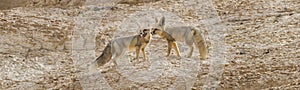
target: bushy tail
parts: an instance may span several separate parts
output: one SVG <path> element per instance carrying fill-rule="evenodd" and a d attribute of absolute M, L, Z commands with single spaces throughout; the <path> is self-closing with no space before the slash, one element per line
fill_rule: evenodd
<path fill-rule="evenodd" d="M 109 42 L 104 49 L 101 55 L 94 61 L 89 65 L 87 66 L 92 67 L 94 67 L 92 68 L 102 66 L 106 63 L 110 61 L 108 60 L 111 60 L 112 56 L 111 46 L 111 42 Z"/>
<path fill-rule="evenodd" d="M 102 53 L 95 61 L 96 62 L 98 66 L 102 66 L 106 63 L 110 61 L 112 57 L 112 50 L 111 43 L 108 43 L 108 44 L 105 48 Z"/>
<path fill-rule="evenodd" d="M 111 60 L 112 56 L 112 52 L 111 48 L 112 50 L 111 43 L 112 42 L 108 43 L 107 45 L 100 56 L 93 62 L 89 65 L 88 66 L 90 73 L 94 73 L 97 67 L 103 66 L 103 65 Z"/>
<path fill-rule="evenodd" d="M 208 49 L 205 38 L 204 37 L 200 31 L 201 30 L 195 29 L 193 29 L 194 37 L 194 41 L 199 50 L 201 60 L 202 59 L 207 59 L 208 51 Z"/>

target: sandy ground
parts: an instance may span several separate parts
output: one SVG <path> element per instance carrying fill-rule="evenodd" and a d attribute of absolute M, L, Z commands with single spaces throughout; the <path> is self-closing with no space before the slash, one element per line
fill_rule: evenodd
<path fill-rule="evenodd" d="M 300 89 L 300 48 L 299 50 L 300 42 L 300 2 L 296 0 L 284 0 L 280 1 L 264 0 L 250 0 L 232 1 L 214 0 L 210 1 L 204 0 L 182 0 L 176 1 L 170 0 L 153 2 L 154 0 L 145 0 L 146 3 L 115 4 L 119 0 L 113 1 L 106 1 L 88 0 L 84 3 L 75 1 L 64 4 L 51 4 L 40 2 L 35 5 L 31 3 L 25 7 L 12 8 L 0 11 L 0 47 L 0 72 L 0 89 L 82 89 L 121 90 L 166 89 L 186 90 L 227 89 Z M 200 60 L 198 56 L 199 52 L 195 50 L 192 57 L 179 59 L 175 55 L 174 51 L 170 58 L 166 57 L 167 42 L 154 35 L 150 45 L 145 49 L 149 59 L 134 65 L 132 60 L 135 54 L 131 51 L 127 52 L 123 57 L 117 60 L 118 68 L 111 68 L 111 62 L 100 68 L 95 72 L 89 73 L 86 65 L 94 61 L 97 56 L 99 56 L 109 40 L 119 37 L 135 35 L 140 28 L 150 28 L 155 22 L 154 17 L 166 16 L 166 27 L 189 25 L 200 28 L 204 35 L 209 45 L 209 58 L 206 60 Z M 189 50 L 183 42 L 178 43 L 182 56 L 185 56 Z M 80 7 L 68 7 L 78 5 Z"/>

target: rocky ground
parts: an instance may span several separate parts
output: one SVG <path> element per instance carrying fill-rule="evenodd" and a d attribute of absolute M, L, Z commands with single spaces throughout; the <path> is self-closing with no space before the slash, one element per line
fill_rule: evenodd
<path fill-rule="evenodd" d="M 296 0 L 216 0 L 209 1 L 205 0 L 90 0 L 46 0 L 42 1 L 34 0 L 11 0 L 11 2 L 6 1 L 0 4 L 0 38 L 0 77 L 0 89 L 97 89 L 104 90 L 111 89 L 115 90 L 124 89 L 191 89 L 195 90 L 210 89 L 282 89 L 300 89 L 300 23 L 300 1 Z M 166 16 L 166 27 L 182 25 L 188 25 L 200 28 L 206 39 L 209 45 L 209 59 L 205 60 L 199 60 L 199 52 L 195 50 L 192 58 L 183 58 L 179 60 L 174 53 L 169 59 L 165 57 L 167 48 L 166 41 L 162 40 L 157 36 L 154 37 L 146 51 L 149 59 L 141 62 L 135 65 L 133 63 L 134 52 L 128 52 L 119 60 L 117 60 L 118 68 L 111 68 L 111 64 L 109 63 L 93 73 L 89 73 L 86 65 L 94 61 L 97 56 L 101 54 L 108 41 L 118 37 L 129 36 L 136 34 L 139 28 L 150 28 L 155 22 L 154 17 Z M 184 43 L 178 42 L 182 56 L 187 55 L 188 49 Z"/>

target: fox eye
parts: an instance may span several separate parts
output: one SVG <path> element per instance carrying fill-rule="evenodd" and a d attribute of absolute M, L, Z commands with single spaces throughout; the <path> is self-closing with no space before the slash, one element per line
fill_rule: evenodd
<path fill-rule="evenodd" d="M 148 29 L 144 29 L 143 32 L 150 30 Z"/>
<path fill-rule="evenodd" d="M 153 34 L 156 32 L 154 31 L 152 32 L 150 33 Z"/>

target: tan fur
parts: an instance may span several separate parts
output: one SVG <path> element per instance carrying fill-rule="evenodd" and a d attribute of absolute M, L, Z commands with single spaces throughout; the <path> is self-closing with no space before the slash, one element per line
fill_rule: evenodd
<path fill-rule="evenodd" d="M 174 48 L 178 57 L 181 58 L 181 57 L 177 44 L 175 39 L 168 33 L 164 31 L 158 29 L 154 29 L 155 33 L 153 34 L 157 34 L 162 38 L 166 40 L 167 40 L 168 44 L 167 57 L 171 56 L 170 55 L 171 49 Z"/>
<path fill-rule="evenodd" d="M 163 17 L 159 20 L 161 21 L 157 21 L 157 18 L 156 20 L 157 24 L 153 27 L 153 33 L 156 34 L 157 34 L 162 38 L 168 41 L 168 53 L 167 55 L 168 57 L 173 46 L 176 52 L 178 57 L 180 57 L 180 52 L 179 54 L 178 48 L 176 42 L 177 41 L 185 42 L 186 44 L 190 49 L 190 50 L 187 56 L 188 57 L 190 58 L 192 55 L 194 49 L 193 44 L 195 43 L 197 46 L 199 50 L 201 59 L 206 59 L 207 57 L 208 51 L 206 43 L 206 41 L 200 31 L 201 30 L 194 28 L 196 27 L 186 26 L 178 26 L 165 28 L 165 18 Z M 170 45 L 171 44 L 173 45 Z"/>
<path fill-rule="evenodd" d="M 106 63 L 109 62 L 109 61 L 112 57 L 111 47 L 111 43 L 109 42 L 103 51 L 103 53 L 96 59 L 97 65 L 98 66 L 102 66 Z"/>
<path fill-rule="evenodd" d="M 136 53 L 136 58 L 139 62 L 139 52 L 142 51 L 144 61 L 145 59 L 146 61 L 146 57 L 145 50 L 146 46 L 149 44 L 152 36 L 151 34 L 151 30 L 149 29 L 143 29 L 140 34 L 132 36 L 117 38 L 111 41 L 106 47 L 103 52 L 95 61 L 97 63 L 98 67 L 102 66 L 106 63 L 110 61 L 112 59 L 114 64 L 117 65 L 116 61 L 115 60 L 120 58 L 125 52 L 126 51 L 135 51 Z"/>
<path fill-rule="evenodd" d="M 194 41 L 199 50 L 200 55 L 201 59 L 207 59 L 208 51 L 208 47 L 206 41 L 204 37 L 205 36 L 201 34 L 204 34 L 199 31 L 201 30 L 195 29 L 194 39 L 195 37 Z"/>

